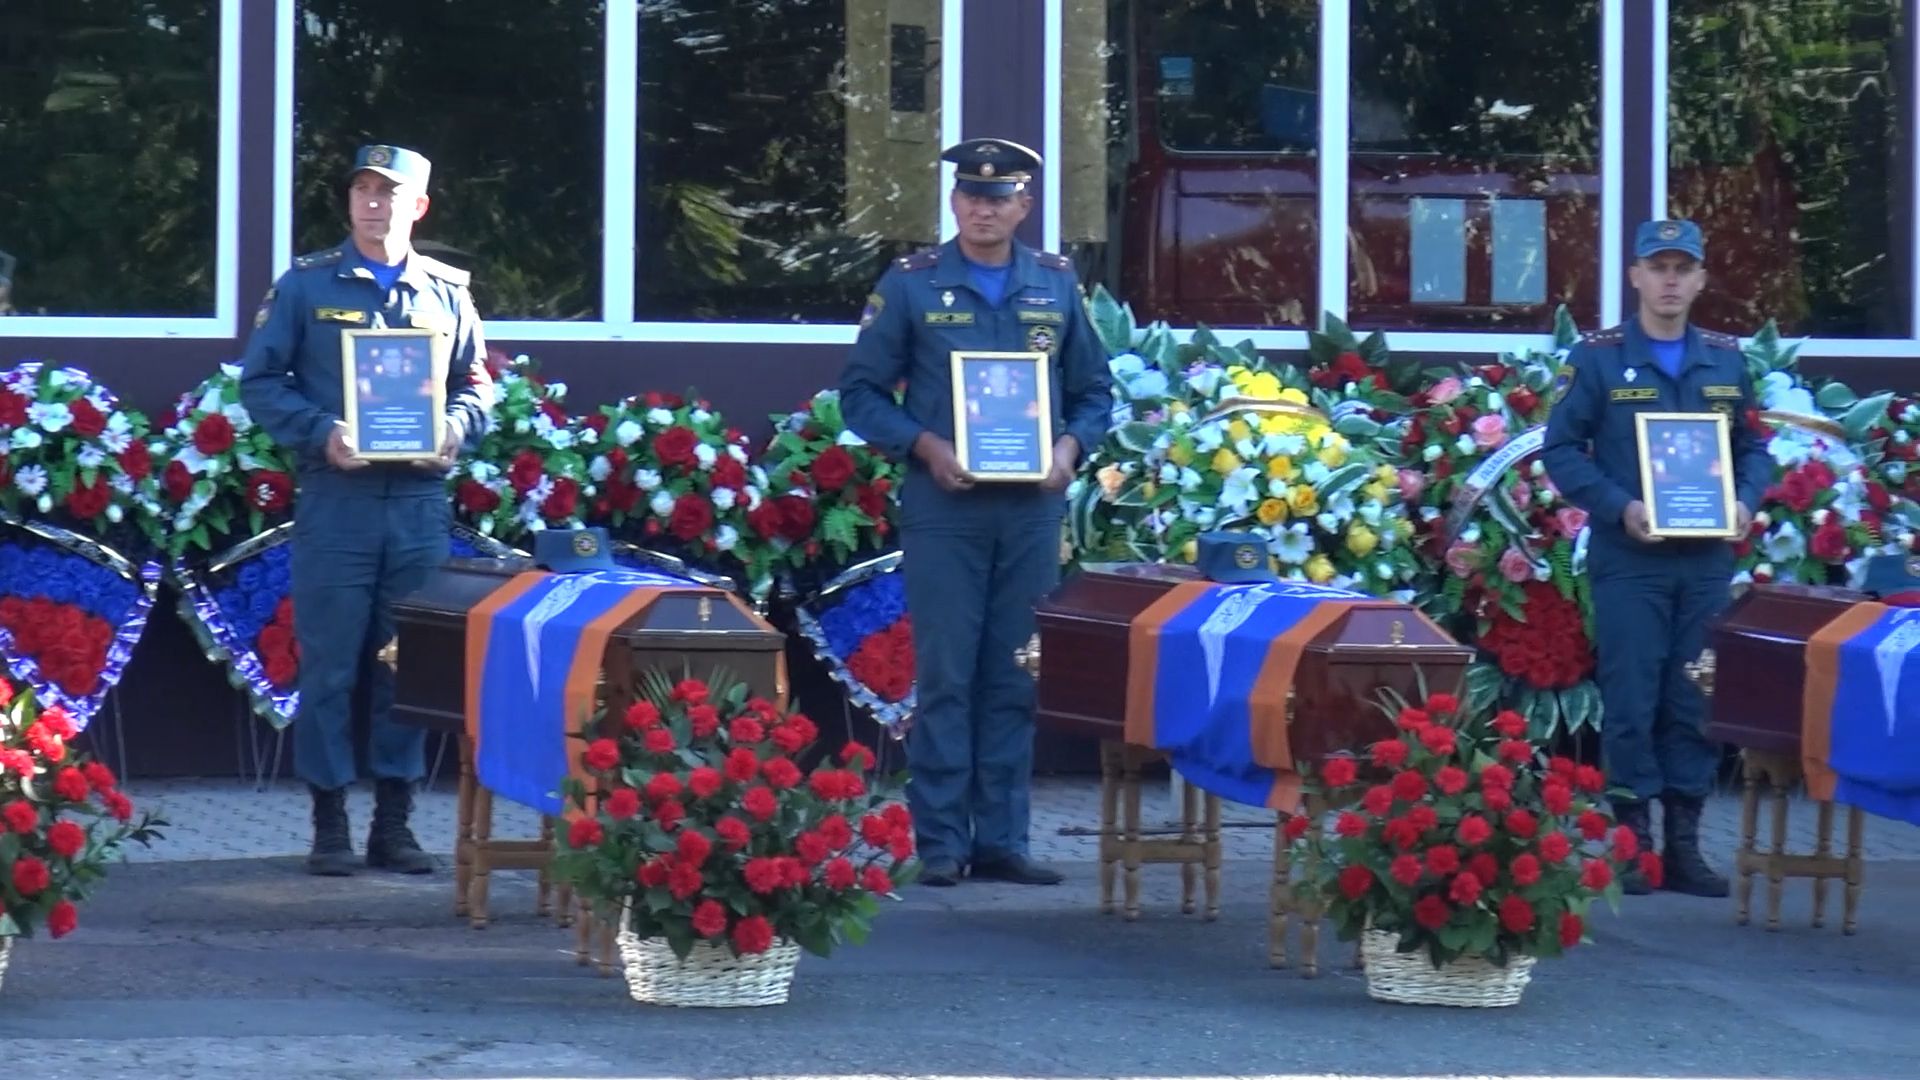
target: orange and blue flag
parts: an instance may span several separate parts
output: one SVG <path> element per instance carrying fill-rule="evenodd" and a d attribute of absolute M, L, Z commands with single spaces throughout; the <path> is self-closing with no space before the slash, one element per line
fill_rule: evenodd
<path fill-rule="evenodd" d="M 1126 741 L 1165 752 L 1182 778 L 1227 800 L 1291 812 L 1299 806 L 1300 784 L 1288 740 L 1288 693 L 1305 647 L 1355 607 L 1404 608 L 1400 604 L 1354 592 L 1297 581 L 1225 585 L 1205 581 L 1176 584 L 1130 623 Z"/>
<path fill-rule="evenodd" d="M 1862 601 L 1840 614 L 1809 638 L 1806 655 L 1807 671 L 1803 699 L 1802 762 L 1811 798 L 1850 805 L 1879 816 L 1920 824 L 1920 610 Z"/>
<path fill-rule="evenodd" d="M 466 629 L 466 724 L 478 782 L 497 795 L 554 816 L 562 813 L 561 783 L 572 771 L 569 738 L 591 722 L 606 646 L 614 631 L 646 609 L 657 597 L 671 592 L 712 591 L 697 583 L 655 571 L 620 569 L 564 574 L 525 572 L 509 580 L 469 612 Z"/>

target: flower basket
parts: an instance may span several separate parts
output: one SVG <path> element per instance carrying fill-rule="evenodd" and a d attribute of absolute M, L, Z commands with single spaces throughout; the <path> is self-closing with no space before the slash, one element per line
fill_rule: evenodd
<path fill-rule="evenodd" d="M 801 953 L 798 945 L 781 939 L 764 952 L 735 956 L 726 946 L 710 942 L 697 943 L 683 960 L 663 938 L 643 938 L 631 929 L 630 909 L 622 918 L 617 942 L 630 995 L 638 1003 L 679 1007 L 738 1008 L 785 1004 Z"/>
<path fill-rule="evenodd" d="M 1504 1007 L 1518 1004 L 1529 981 L 1536 959 L 1530 956 L 1515 956 L 1504 969 L 1478 957 L 1457 957 L 1436 970 L 1424 950 L 1407 953 L 1398 951 L 1398 937 L 1390 932 L 1370 928 L 1362 935 L 1361 946 L 1368 992 L 1375 1000 L 1404 1004 L 1467 1007 Z"/>

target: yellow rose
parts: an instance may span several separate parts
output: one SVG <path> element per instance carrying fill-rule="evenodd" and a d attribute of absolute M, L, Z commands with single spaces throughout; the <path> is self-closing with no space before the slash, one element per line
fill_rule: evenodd
<path fill-rule="evenodd" d="M 1262 525 L 1271 526 L 1284 522 L 1288 515 L 1288 506 L 1282 499 L 1268 498 L 1260 503 L 1256 511 L 1256 516 Z"/>
<path fill-rule="evenodd" d="M 1389 488 L 1380 482 L 1376 481 L 1366 485 L 1362 490 L 1363 494 L 1368 500 L 1385 505 L 1389 497 Z"/>
<path fill-rule="evenodd" d="M 1347 549 L 1354 555 L 1364 557 L 1376 549 L 1378 542 L 1378 536 L 1364 524 L 1354 523 L 1349 530 L 1346 539 Z"/>
<path fill-rule="evenodd" d="M 1322 444 L 1317 456 L 1320 462 L 1330 468 L 1338 468 L 1345 463 L 1347 455 L 1346 446 L 1332 443 Z"/>
<path fill-rule="evenodd" d="M 1246 396 L 1261 400 L 1272 400 L 1280 396 L 1282 392 L 1281 384 L 1276 376 L 1267 372 L 1260 372 L 1251 375 L 1240 386 L 1242 393 Z"/>
<path fill-rule="evenodd" d="M 1394 520 L 1393 525 L 1395 530 L 1403 540 L 1410 538 L 1414 532 L 1414 525 L 1411 519 L 1407 517 L 1401 517 Z"/>
<path fill-rule="evenodd" d="M 1304 484 L 1290 488 L 1288 499 L 1293 515 L 1297 517 L 1310 517 L 1316 515 L 1319 511 L 1317 496 L 1312 487 Z"/>
<path fill-rule="evenodd" d="M 1335 577 L 1335 569 L 1329 558 L 1324 554 L 1314 554 L 1307 563 L 1305 569 L 1310 580 L 1317 584 L 1323 584 Z"/>
<path fill-rule="evenodd" d="M 1193 539 L 1188 539 L 1179 550 L 1180 559 L 1187 563 L 1193 563 L 1197 556 L 1197 541 Z"/>
<path fill-rule="evenodd" d="M 1262 434 L 1277 435 L 1299 434 L 1306 429 L 1308 422 L 1291 416 L 1274 414 L 1263 417 L 1261 421 Z"/>
<path fill-rule="evenodd" d="M 1311 403 L 1308 397 L 1303 391 L 1292 388 L 1288 388 L 1277 392 L 1278 400 L 1301 405 L 1307 405 Z"/>
<path fill-rule="evenodd" d="M 1394 466 L 1388 465 L 1380 465 L 1375 474 L 1378 481 L 1383 484 L 1390 485 L 1398 485 L 1398 473 Z"/>
<path fill-rule="evenodd" d="M 1298 474 L 1298 470 L 1289 456 L 1279 455 L 1268 459 L 1266 471 L 1270 478 L 1286 481 L 1290 481 Z"/>
<path fill-rule="evenodd" d="M 1218 475 L 1226 476 L 1241 466 L 1241 459 L 1230 450 L 1223 447 L 1215 453 L 1211 463 L 1212 470 Z"/>
<path fill-rule="evenodd" d="M 1182 440 L 1174 443 L 1168 450 L 1167 455 L 1170 462 L 1179 467 L 1183 468 L 1189 465 L 1193 459 L 1193 450 L 1190 444 Z"/>
<path fill-rule="evenodd" d="M 1249 438 L 1251 434 L 1251 429 L 1244 419 L 1236 418 L 1227 424 L 1227 432 L 1229 440 L 1236 444 Z"/>
<path fill-rule="evenodd" d="M 1317 445 L 1331 433 L 1331 427 L 1316 422 L 1306 429 L 1306 435 L 1312 444 Z"/>

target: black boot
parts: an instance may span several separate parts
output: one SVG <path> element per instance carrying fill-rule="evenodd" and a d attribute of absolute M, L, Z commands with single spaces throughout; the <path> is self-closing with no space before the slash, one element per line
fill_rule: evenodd
<path fill-rule="evenodd" d="M 313 842 L 307 861 L 308 873 L 320 876 L 350 876 L 354 871 L 356 864 L 351 847 L 349 823 L 346 810 L 346 792 L 344 788 L 330 790 L 309 785 L 312 802 Z"/>
<path fill-rule="evenodd" d="M 1651 833 L 1651 815 L 1648 803 L 1639 800 L 1613 802 L 1614 816 L 1618 823 L 1631 829 L 1638 840 L 1640 851 L 1651 852 L 1655 850 Z M 1654 889 L 1640 870 L 1637 858 L 1621 875 L 1622 890 L 1627 895 L 1649 895 Z"/>
<path fill-rule="evenodd" d="M 1701 897 L 1727 897 L 1730 891 L 1728 879 L 1718 874 L 1706 863 L 1699 849 L 1699 823 L 1703 805 L 1702 798 L 1668 794 L 1662 797 L 1665 846 L 1663 852 L 1664 874 L 1663 889 Z"/>
<path fill-rule="evenodd" d="M 408 826 L 408 818 L 412 805 L 410 781 L 380 778 L 376 783 L 376 808 L 368 839 L 366 862 L 369 867 L 382 868 L 405 874 L 429 874 L 435 866 L 432 857 L 422 850 Z"/>

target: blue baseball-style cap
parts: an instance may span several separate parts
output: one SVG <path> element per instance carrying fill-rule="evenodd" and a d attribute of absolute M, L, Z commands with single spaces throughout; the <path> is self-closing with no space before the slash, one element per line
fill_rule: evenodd
<path fill-rule="evenodd" d="M 377 144 L 359 147 L 350 175 L 363 171 L 370 171 L 387 178 L 397 184 L 426 187 L 431 173 L 431 162 L 423 155 L 413 150 L 390 145 Z"/>
<path fill-rule="evenodd" d="M 1004 139 L 982 138 L 959 143 L 943 152 L 942 159 L 957 164 L 955 188 L 969 194 L 984 196 L 1009 196 L 1021 192 L 1032 179 L 1032 173 L 1043 164 L 1040 155 L 1028 148 Z"/>
<path fill-rule="evenodd" d="M 1221 583 L 1251 583 L 1277 580 L 1269 557 L 1267 543 L 1259 536 L 1244 532 L 1216 531 L 1199 535 L 1196 539 L 1196 568 L 1209 580 Z"/>
<path fill-rule="evenodd" d="M 1689 220 L 1656 220 L 1642 223 L 1635 232 L 1634 258 L 1643 259 L 1665 251 L 1679 252 L 1704 262 L 1704 242 L 1702 232 L 1697 224 Z"/>
<path fill-rule="evenodd" d="M 557 573 L 573 573 L 617 568 L 610 549 L 607 531 L 599 526 L 576 529 L 551 529 L 535 534 L 534 561 L 537 566 Z"/>
<path fill-rule="evenodd" d="M 1920 607 L 1920 557 L 1894 554 L 1873 556 L 1866 561 L 1860 590 L 1891 606 Z"/>

